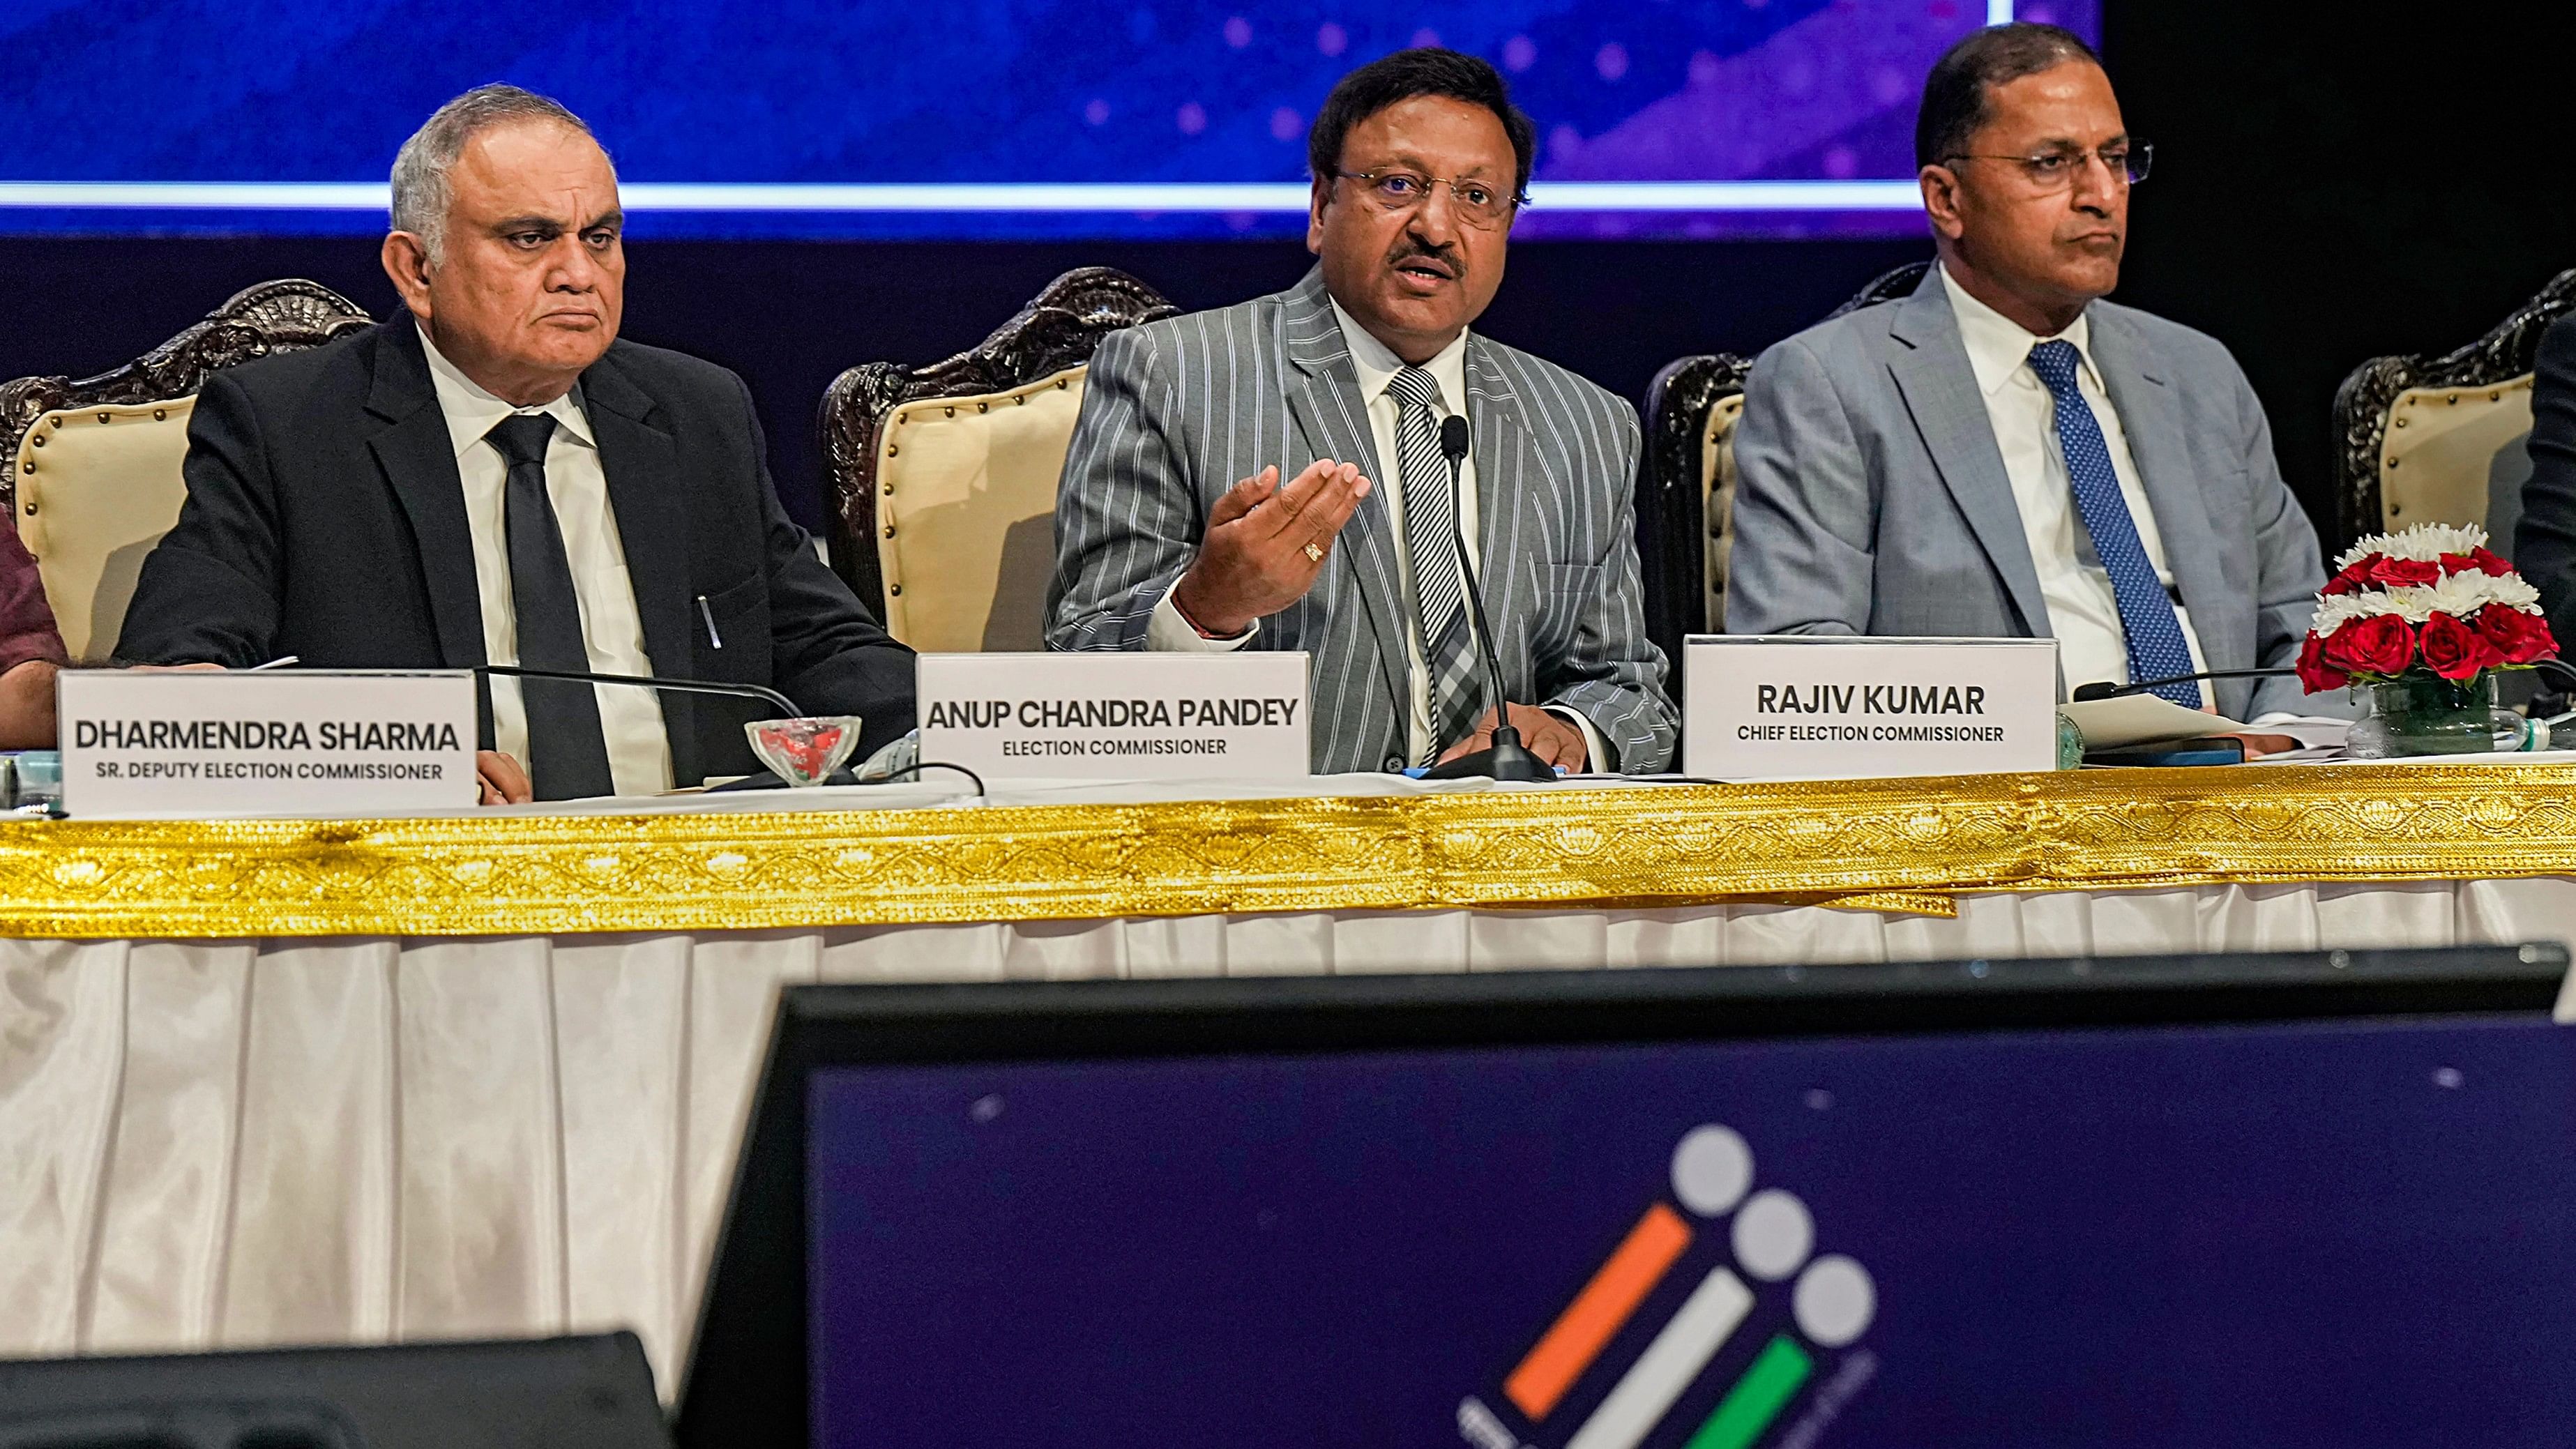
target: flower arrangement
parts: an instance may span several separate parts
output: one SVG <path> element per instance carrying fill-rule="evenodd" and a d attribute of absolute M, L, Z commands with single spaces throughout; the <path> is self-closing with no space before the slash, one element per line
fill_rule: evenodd
<path fill-rule="evenodd" d="M 2336 560 L 2337 571 L 2323 589 L 2296 669 L 2308 693 L 2318 693 L 2356 683 L 2379 684 L 2410 677 L 2465 682 L 2493 669 L 2526 668 L 2557 653 L 2558 646 L 2538 605 L 2538 592 L 2506 561 L 2488 550 L 2483 527 L 2420 523 L 2397 534 L 2367 536 Z"/>

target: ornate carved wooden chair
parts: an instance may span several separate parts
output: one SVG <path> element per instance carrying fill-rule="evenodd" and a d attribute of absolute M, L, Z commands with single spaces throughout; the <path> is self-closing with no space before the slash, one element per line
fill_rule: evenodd
<path fill-rule="evenodd" d="M 104 657 L 113 649 L 144 558 L 176 520 L 185 491 L 181 468 L 195 396 L 210 373 L 257 358 L 312 347 L 371 324 L 363 309 L 309 280 L 280 280 L 245 289 L 193 326 L 135 361 L 95 377 L 34 376 L 0 384 L 0 438 L 8 463 L 0 498 L 39 569 L 66 646 L 75 659 Z"/>
<path fill-rule="evenodd" d="M 1053 569 L 1053 518 L 1058 481 L 1079 409 L 1090 356 L 1104 335 L 1179 311 L 1145 283 L 1111 268 L 1069 271 L 1049 284 L 1029 305 L 968 352 L 921 368 L 874 362 L 847 369 L 826 390 L 818 420 L 832 508 L 832 564 L 862 600 L 879 608 L 892 635 L 920 651 L 967 652 L 1041 649 L 1045 590 Z"/>
<path fill-rule="evenodd" d="M 1669 684 L 1678 697 L 1680 649 L 1685 635 L 1722 631 L 1735 478 L 1731 434 L 1740 416 L 1748 359 L 1722 353 L 1683 357 L 1662 369 L 1649 387 L 1644 448 L 1636 499 L 1636 519 L 1648 634 L 1675 665 Z"/>
<path fill-rule="evenodd" d="M 2540 293 L 2475 342 L 2442 356 L 2385 356 L 2366 361 L 2343 381 L 2334 401 L 2337 548 L 2365 535 L 2425 522 L 2482 523 L 2494 538 L 2493 548 L 2509 557 L 2530 462 L 2525 445 L 2531 427 L 2533 370 L 2539 340 L 2550 324 L 2576 307 L 2576 269 L 2556 276 Z"/>
<path fill-rule="evenodd" d="M 1835 309 L 1826 320 L 1837 318 L 1865 307 L 1901 299 L 1912 294 L 1928 274 L 1933 263 L 1927 260 L 1904 264 L 1883 273 L 1868 283 L 1854 296 Z"/>

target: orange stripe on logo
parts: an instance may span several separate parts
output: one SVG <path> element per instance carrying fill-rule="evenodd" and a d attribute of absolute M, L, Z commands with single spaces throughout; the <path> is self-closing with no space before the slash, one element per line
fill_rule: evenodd
<path fill-rule="evenodd" d="M 1669 1207 L 1659 1201 L 1651 1207 L 1505 1382 L 1505 1395 L 1533 1422 L 1544 1419 L 1593 1361 L 1691 1241 L 1693 1229 Z"/>

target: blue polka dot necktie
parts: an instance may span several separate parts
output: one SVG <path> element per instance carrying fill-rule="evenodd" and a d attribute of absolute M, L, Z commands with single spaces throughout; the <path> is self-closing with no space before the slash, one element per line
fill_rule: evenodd
<path fill-rule="evenodd" d="M 2077 386 L 2078 352 L 2072 343 L 2056 339 L 2033 345 L 2028 364 L 2053 397 L 2055 424 L 2077 508 L 2109 578 L 2124 631 L 2131 682 L 2191 674 L 2195 669 L 2174 606 L 2145 552 L 2094 413 Z M 2153 694 L 2189 708 L 2201 708 L 2204 699 L 2198 682 L 2183 681 L 2154 688 Z"/>

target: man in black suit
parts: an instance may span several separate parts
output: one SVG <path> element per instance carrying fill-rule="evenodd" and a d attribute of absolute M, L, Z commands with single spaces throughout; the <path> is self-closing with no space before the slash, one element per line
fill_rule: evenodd
<path fill-rule="evenodd" d="M 2537 589 L 2554 635 L 2564 644 L 2576 640 L 2576 315 L 2561 317 L 2545 331 L 2536 353 L 2532 405 L 2534 421 L 2527 445 L 2532 470 L 2522 489 L 2522 511 L 2511 543 L 2513 561 L 2526 580 Z"/>
<path fill-rule="evenodd" d="M 777 500 L 749 393 L 735 374 L 684 355 L 617 340 L 624 274 L 615 171 L 583 123 L 551 100 L 491 85 L 450 101 L 401 149 L 383 263 L 411 314 L 325 347 L 217 374 L 202 391 L 192 420 L 181 518 L 145 563 L 117 652 L 129 661 L 251 666 L 288 653 L 315 668 L 457 668 L 485 663 L 752 683 L 778 689 L 809 713 L 863 715 L 862 756 L 914 725 L 912 661 L 825 566 Z M 631 687 L 493 678 L 481 703 L 483 797 L 488 802 L 647 793 L 755 768 L 740 726 L 758 706 Z"/>

